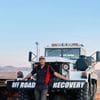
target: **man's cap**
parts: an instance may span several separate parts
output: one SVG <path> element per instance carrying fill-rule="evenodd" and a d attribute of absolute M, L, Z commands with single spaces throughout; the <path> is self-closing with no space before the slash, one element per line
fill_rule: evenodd
<path fill-rule="evenodd" d="M 44 56 L 40 56 L 39 59 L 39 60 L 44 59 L 46 58 Z"/>

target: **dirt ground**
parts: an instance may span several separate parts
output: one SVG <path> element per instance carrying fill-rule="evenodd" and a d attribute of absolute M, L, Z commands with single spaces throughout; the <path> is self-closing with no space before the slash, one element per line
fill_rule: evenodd
<path fill-rule="evenodd" d="M 16 79 L 16 72 L 0 72 L 0 79 Z"/>
<path fill-rule="evenodd" d="M 100 100 L 100 93 L 97 93 L 96 100 Z"/>
<path fill-rule="evenodd" d="M 100 78 L 99 80 L 100 76 L 100 71 L 97 72 L 98 76 L 98 79 L 97 90 L 96 100 L 100 100 Z"/>
<path fill-rule="evenodd" d="M 100 100 L 100 90 L 97 91 L 96 100 Z"/>
<path fill-rule="evenodd" d="M 100 100 L 100 84 L 98 84 L 98 89 L 96 97 L 96 100 Z"/>

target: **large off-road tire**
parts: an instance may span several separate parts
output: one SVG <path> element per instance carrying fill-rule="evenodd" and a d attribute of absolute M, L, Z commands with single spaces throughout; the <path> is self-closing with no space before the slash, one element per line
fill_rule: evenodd
<path fill-rule="evenodd" d="M 92 85 L 92 90 L 91 88 L 92 91 L 91 100 L 95 100 L 97 89 L 97 84 L 94 82 Z"/>
<path fill-rule="evenodd" d="M 91 100 L 90 89 L 89 88 L 89 84 L 85 84 L 84 88 L 83 89 L 83 100 Z"/>
<path fill-rule="evenodd" d="M 84 88 L 80 90 L 79 91 L 77 95 L 77 96 L 76 100 L 91 100 L 90 92 L 89 89 L 89 85 L 87 84 L 85 84 Z"/>

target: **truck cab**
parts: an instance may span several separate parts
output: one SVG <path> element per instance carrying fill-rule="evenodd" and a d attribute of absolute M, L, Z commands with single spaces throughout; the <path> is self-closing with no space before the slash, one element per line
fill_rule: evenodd
<path fill-rule="evenodd" d="M 54 43 L 49 46 L 45 47 L 45 56 L 48 57 L 61 57 L 69 59 L 74 61 L 75 60 L 79 59 L 80 55 L 86 55 L 86 50 L 85 52 L 84 45 L 83 44 L 73 43 Z"/>

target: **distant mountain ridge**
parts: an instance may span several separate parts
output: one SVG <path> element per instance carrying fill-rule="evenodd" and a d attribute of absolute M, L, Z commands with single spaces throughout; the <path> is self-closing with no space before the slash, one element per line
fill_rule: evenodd
<path fill-rule="evenodd" d="M 25 67 L 20 67 L 8 66 L 0 66 L 0 72 L 9 72 L 13 71 L 14 73 L 14 71 L 25 70 L 30 69 Z"/>

